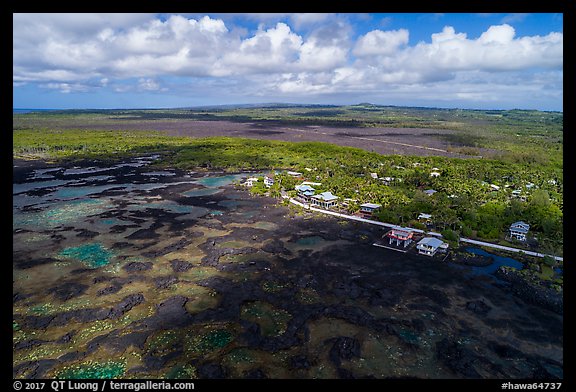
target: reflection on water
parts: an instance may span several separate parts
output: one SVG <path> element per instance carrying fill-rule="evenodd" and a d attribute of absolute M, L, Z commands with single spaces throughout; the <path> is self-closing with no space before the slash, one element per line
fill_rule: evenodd
<path fill-rule="evenodd" d="M 523 264 L 517 260 L 507 257 L 500 256 L 489 253 L 481 249 L 472 247 L 467 247 L 465 250 L 470 253 L 477 255 L 488 257 L 492 258 L 493 262 L 489 265 L 484 267 L 474 266 L 470 267 L 472 274 L 476 275 L 480 275 L 493 274 L 499 267 L 503 266 L 512 267 L 520 270 L 523 268 Z"/>

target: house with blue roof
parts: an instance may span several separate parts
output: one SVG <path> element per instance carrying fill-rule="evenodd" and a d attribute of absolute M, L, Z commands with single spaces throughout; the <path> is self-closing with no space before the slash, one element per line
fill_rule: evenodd
<path fill-rule="evenodd" d="M 518 221 L 511 224 L 509 230 L 511 239 L 512 238 L 521 241 L 526 241 L 527 239 L 527 234 L 529 230 L 530 226 L 530 225 L 522 221 Z"/>

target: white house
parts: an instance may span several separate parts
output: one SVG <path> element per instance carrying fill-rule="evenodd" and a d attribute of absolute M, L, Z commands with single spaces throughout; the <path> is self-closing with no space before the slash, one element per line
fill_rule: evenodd
<path fill-rule="evenodd" d="M 438 191 L 434 190 L 435 189 L 427 189 L 429 190 L 425 190 L 424 193 L 429 196 L 431 196 Z"/>
<path fill-rule="evenodd" d="M 265 176 L 264 178 L 264 182 L 265 186 L 269 188 L 270 187 L 274 184 L 274 178 L 270 176 Z"/>
<path fill-rule="evenodd" d="M 378 179 L 378 177 L 377 173 L 370 173 L 371 178 L 376 179 Z"/>
<path fill-rule="evenodd" d="M 328 209 L 337 205 L 337 201 L 338 197 L 334 195 L 330 192 L 324 192 L 317 195 L 312 196 L 311 199 L 311 204 L 314 205 L 327 209 Z"/>
<path fill-rule="evenodd" d="M 361 205 L 360 206 L 360 210 L 361 214 L 367 217 L 371 217 L 375 210 L 376 210 L 383 206 L 380 204 L 369 203 L 365 203 Z"/>
<path fill-rule="evenodd" d="M 442 248 L 445 243 L 438 238 L 430 237 L 425 237 L 418 242 L 416 246 L 418 253 L 429 256 L 433 256 L 438 250 Z"/>
<path fill-rule="evenodd" d="M 248 187 L 252 187 L 254 184 L 254 183 L 258 182 L 258 178 L 254 177 L 250 177 L 252 178 L 248 178 L 244 183 L 244 185 Z"/>
<path fill-rule="evenodd" d="M 440 172 L 436 171 L 432 171 L 430 174 L 430 177 L 438 177 L 440 176 Z"/>
<path fill-rule="evenodd" d="M 417 219 L 419 220 L 423 220 L 427 222 L 429 222 L 430 221 L 432 216 L 431 214 L 421 213 L 420 212 Z"/>
<path fill-rule="evenodd" d="M 520 241 L 526 241 L 528 232 L 530 227 L 530 225 L 522 221 L 517 221 L 519 222 L 512 223 L 509 229 L 510 235 L 510 237 L 516 239 Z"/>
<path fill-rule="evenodd" d="M 296 177 L 301 177 L 302 175 L 302 173 L 293 171 L 287 171 L 287 173 L 289 176 Z"/>
<path fill-rule="evenodd" d="M 492 191 L 497 191 L 501 188 L 499 186 L 492 184 L 490 184 L 490 187 Z"/>

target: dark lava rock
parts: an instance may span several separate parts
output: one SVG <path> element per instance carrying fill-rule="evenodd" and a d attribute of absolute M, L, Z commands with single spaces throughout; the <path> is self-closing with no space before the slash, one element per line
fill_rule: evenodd
<path fill-rule="evenodd" d="M 78 296 L 82 294 L 87 290 L 89 286 L 83 284 L 72 282 L 67 282 L 59 284 L 57 287 L 52 288 L 47 291 L 50 293 L 54 293 L 55 297 L 63 301 L 66 301 L 70 299 Z"/>
<path fill-rule="evenodd" d="M 39 265 L 48 264 L 56 262 L 60 261 L 59 260 L 52 258 L 46 257 L 48 258 L 39 258 L 31 260 L 23 261 L 18 261 L 14 260 L 14 263 L 17 269 L 26 269 L 34 267 Z"/>
<path fill-rule="evenodd" d="M 32 348 L 30 347 L 38 346 L 47 342 L 44 340 L 32 339 L 30 340 L 22 341 L 15 344 L 14 345 L 14 350 L 18 350 Z"/>
<path fill-rule="evenodd" d="M 122 267 L 124 268 L 123 269 L 129 272 L 144 271 L 152 269 L 153 263 L 151 262 L 131 262 Z"/>
<path fill-rule="evenodd" d="M 176 259 L 171 261 L 171 265 L 174 272 L 185 272 L 189 270 L 189 269 L 193 267 L 193 264 L 191 263 Z"/>
<path fill-rule="evenodd" d="M 466 309 L 478 314 L 483 315 L 487 314 L 492 308 L 484 302 L 482 300 L 479 300 L 475 301 L 470 301 L 466 303 Z"/>
<path fill-rule="evenodd" d="M 80 229 L 80 232 L 75 236 L 82 238 L 92 238 L 98 236 L 99 234 L 100 233 L 84 229 Z"/>
<path fill-rule="evenodd" d="M 155 229 L 150 228 L 148 229 L 142 229 L 138 230 L 126 237 L 126 238 L 131 240 L 138 239 L 136 240 L 145 239 L 151 239 L 160 237 L 160 235 L 155 232 Z"/>
<path fill-rule="evenodd" d="M 133 294 L 126 297 L 111 310 L 109 317 L 113 319 L 121 317 L 125 313 L 132 309 L 133 307 L 138 305 L 144 301 L 144 296 L 139 293 L 137 294 Z"/>
<path fill-rule="evenodd" d="M 456 342 L 451 341 L 447 338 L 445 338 L 436 344 L 436 355 L 440 362 L 456 374 L 471 378 L 481 378 L 479 373 L 475 370 L 474 365 L 478 358 L 471 350 L 461 346 Z"/>
<path fill-rule="evenodd" d="M 511 290 L 518 296 L 528 302 L 533 304 L 538 305 L 562 315 L 563 313 L 563 294 L 558 292 L 554 289 L 545 287 L 529 282 L 521 275 L 516 271 L 499 267 L 495 274 L 497 277 L 510 283 Z"/>
<path fill-rule="evenodd" d="M 227 372 L 225 368 L 218 364 L 214 363 L 209 363 L 198 366 L 197 371 L 199 378 L 208 379 L 222 379 L 227 378 Z"/>
<path fill-rule="evenodd" d="M 358 285 L 358 283 L 351 281 L 345 281 L 341 282 L 335 282 L 333 286 L 333 292 L 335 296 L 340 297 L 356 299 L 364 294 L 364 289 Z"/>
<path fill-rule="evenodd" d="M 111 248 L 114 249 L 121 249 L 128 248 L 132 246 L 133 246 L 133 244 L 129 242 L 117 242 L 113 244 Z"/>
<path fill-rule="evenodd" d="M 118 285 L 113 285 L 99 290 L 97 293 L 98 296 L 107 295 L 115 293 L 121 290 L 122 286 Z"/>
<path fill-rule="evenodd" d="M 417 293 L 430 299 L 435 303 L 443 307 L 447 307 L 450 306 L 450 301 L 447 295 L 443 291 L 429 287 L 424 286 L 420 287 Z"/>
<path fill-rule="evenodd" d="M 54 342 L 59 343 L 66 343 L 70 342 L 72 338 L 76 333 L 76 331 L 73 331 L 69 332 L 64 335 Z"/>
<path fill-rule="evenodd" d="M 329 342 L 334 342 L 329 354 L 330 359 L 335 365 L 340 366 L 342 360 L 349 360 L 355 357 L 360 357 L 361 350 L 361 346 L 359 342 L 355 339 L 350 337 L 339 337 L 326 340 Z"/>
<path fill-rule="evenodd" d="M 83 356 L 80 352 L 76 351 L 75 351 L 64 354 L 57 359 L 62 363 L 78 360 L 79 358 Z"/>
<path fill-rule="evenodd" d="M 160 277 L 154 278 L 154 282 L 156 286 L 156 288 L 161 289 L 169 288 L 172 285 L 178 282 L 180 280 L 176 277 L 172 276 L 163 276 L 165 277 Z"/>
<path fill-rule="evenodd" d="M 155 258 L 166 255 L 166 254 L 179 250 L 192 243 L 192 240 L 188 239 L 184 238 L 186 239 L 182 239 L 171 245 L 167 246 L 160 250 L 143 253 L 143 256 L 151 258 Z"/>
<path fill-rule="evenodd" d="M 506 344 L 502 344 L 492 341 L 488 343 L 488 347 L 500 357 L 507 359 L 512 359 L 521 358 L 525 355 L 520 351 Z"/>
<path fill-rule="evenodd" d="M 413 319 L 411 320 L 412 328 L 419 332 L 423 332 L 425 329 L 425 324 L 423 320 L 419 319 Z"/>
<path fill-rule="evenodd" d="M 338 377 L 341 379 L 356 379 L 352 372 L 346 369 L 338 367 L 337 370 Z"/>
<path fill-rule="evenodd" d="M 280 254 L 289 255 L 291 254 L 290 250 L 287 249 L 282 241 L 278 239 L 275 239 L 265 244 L 262 248 L 263 251 L 274 254 Z"/>
<path fill-rule="evenodd" d="M 289 366 L 293 369 L 308 369 L 312 366 L 308 359 L 305 355 L 295 355 L 297 356 L 290 357 L 289 360 Z"/>
<path fill-rule="evenodd" d="M 268 377 L 264 371 L 258 368 L 257 369 L 253 369 L 245 372 L 244 374 L 244 378 L 247 379 L 268 379 Z"/>
<path fill-rule="evenodd" d="M 29 295 L 23 294 L 19 292 L 15 292 L 17 293 L 13 293 L 13 303 L 15 303 L 29 297 Z"/>

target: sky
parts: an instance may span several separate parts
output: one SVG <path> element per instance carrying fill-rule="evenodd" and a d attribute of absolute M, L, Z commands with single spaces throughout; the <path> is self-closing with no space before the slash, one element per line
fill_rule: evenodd
<path fill-rule="evenodd" d="M 353 14 L 294 13 L 288 14 L 102 14 L 14 13 L 13 18 L 13 108 L 50 109 L 168 108 L 239 104 L 278 103 L 350 105 L 367 102 L 382 105 L 475 109 L 528 109 L 563 111 L 563 14 L 552 13 L 492 14 L 429 13 Z"/>

